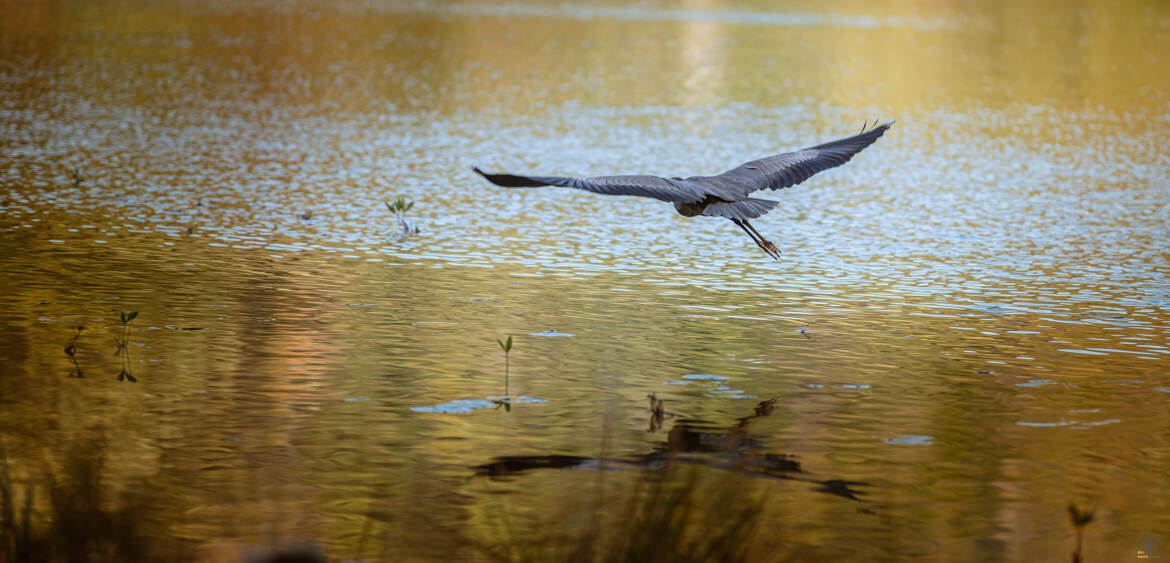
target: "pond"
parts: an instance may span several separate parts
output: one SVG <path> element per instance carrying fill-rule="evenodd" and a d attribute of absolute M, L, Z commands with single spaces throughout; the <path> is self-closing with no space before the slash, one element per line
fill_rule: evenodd
<path fill-rule="evenodd" d="M 1170 76 L 1170 7 L 1162 2 L 919 4 L 899 10 L 868 3 L 733 3 L 386 2 L 200 2 L 196 1 L 7 4 L 0 28 L 0 477 L 9 523 L 29 501 L 30 526 L 47 554 L 72 513 L 119 524 L 143 558 L 231 560 L 261 548 L 306 541 L 331 557 L 371 560 L 611 559 L 684 559 L 679 553 L 754 560 L 1062 560 L 1082 541 L 1086 561 L 1126 561 L 1170 538 Z M 748 160 L 854 134 L 866 119 L 897 120 L 885 136 L 846 165 L 769 196 L 781 205 L 753 224 L 784 253 L 773 262 L 728 220 L 681 217 L 664 202 L 559 189 L 509 190 L 486 184 L 471 168 L 546 175 L 716 174 Z M 408 201 L 407 234 L 387 204 Z M 1069 504 L 1094 516 L 1078 530 L 1070 521 Z"/>

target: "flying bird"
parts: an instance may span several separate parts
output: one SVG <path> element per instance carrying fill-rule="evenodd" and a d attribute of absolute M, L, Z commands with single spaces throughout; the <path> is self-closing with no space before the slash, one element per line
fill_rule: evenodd
<path fill-rule="evenodd" d="M 780 252 L 776 245 L 764 238 L 749 221 L 770 212 L 780 202 L 750 197 L 752 193 L 761 190 L 778 190 L 799 184 L 819 172 L 844 164 L 883 135 L 894 122 L 890 121 L 867 129 L 868 123 L 855 135 L 793 152 L 783 153 L 750 161 L 716 176 L 700 176 L 667 178 L 649 175 L 630 175 L 600 176 L 584 178 L 487 173 L 475 166 L 473 170 L 495 185 L 514 188 L 553 186 L 576 188 L 606 195 L 624 195 L 648 197 L 673 203 L 677 212 L 685 217 L 708 216 L 727 218 L 739 227 L 773 259 L 779 260 Z"/>

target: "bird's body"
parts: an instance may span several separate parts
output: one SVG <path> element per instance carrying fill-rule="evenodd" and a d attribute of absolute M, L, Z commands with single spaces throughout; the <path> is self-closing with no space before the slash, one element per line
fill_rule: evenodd
<path fill-rule="evenodd" d="M 748 221 L 770 211 L 780 202 L 750 197 L 753 192 L 761 190 L 776 190 L 799 184 L 818 172 L 841 165 L 882 136 L 893 122 L 889 122 L 852 136 L 793 152 L 779 154 L 748 162 L 716 176 L 697 176 L 686 178 L 668 178 L 644 175 L 603 176 L 584 178 L 531 176 L 486 173 L 475 167 L 475 171 L 494 184 L 505 187 L 527 187 L 556 186 L 576 188 L 606 195 L 628 195 L 649 197 L 673 203 L 677 212 L 685 217 L 710 216 L 727 218 L 741 228 L 771 257 L 779 260 L 779 251 L 774 244 L 763 238 Z"/>

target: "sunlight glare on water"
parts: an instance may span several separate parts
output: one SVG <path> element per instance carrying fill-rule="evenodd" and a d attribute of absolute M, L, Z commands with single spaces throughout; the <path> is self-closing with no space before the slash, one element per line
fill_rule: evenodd
<path fill-rule="evenodd" d="M 929 2 L 901 12 L 855 1 L 832 7 L 807 2 L 779 12 L 768 3 L 607 4 L 538 2 L 168 2 L 1 3 L 0 36 L 0 449 L 16 483 L 27 483 L 86 443 L 100 444 L 108 495 L 148 486 L 151 533 L 187 555 L 293 537 L 318 542 L 333 557 L 405 560 L 476 557 L 505 513 L 537 531 L 589 501 L 564 495 L 594 485 L 601 457 L 615 462 L 614 483 L 661 462 L 657 454 L 689 442 L 686 459 L 719 475 L 745 474 L 766 503 L 756 559 L 1053 560 L 1072 549 L 1068 503 L 1098 510 L 1085 532 L 1086 560 L 1129 560 L 1140 538 L 1170 534 L 1170 367 L 1169 152 L 1170 8 L 1159 2 L 956 6 Z M 663 202 L 558 189 L 507 190 L 488 185 L 470 168 L 545 175 L 713 175 L 751 159 L 851 135 L 868 119 L 897 120 L 886 135 L 847 164 L 784 191 L 756 194 L 781 204 L 753 224 L 784 252 L 772 262 L 727 220 L 682 217 Z M 406 236 L 384 203 L 400 197 L 416 203 L 406 216 L 421 232 Z M 734 465 L 711 446 L 750 427 Z M 119 312 L 140 313 L 124 330 Z M 113 342 L 128 333 L 125 355 Z"/>

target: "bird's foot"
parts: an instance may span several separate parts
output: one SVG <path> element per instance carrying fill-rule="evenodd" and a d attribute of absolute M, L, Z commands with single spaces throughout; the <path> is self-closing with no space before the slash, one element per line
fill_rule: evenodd
<path fill-rule="evenodd" d="M 779 261 L 781 253 L 779 249 L 771 242 L 766 240 L 762 240 L 763 244 L 760 245 L 767 254 L 775 260 Z"/>

